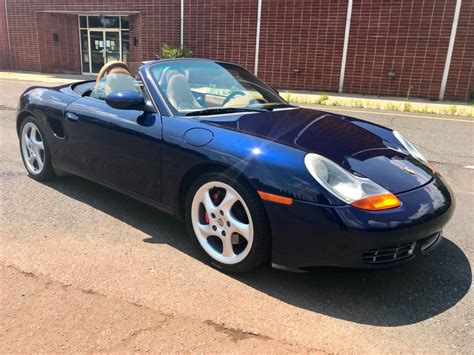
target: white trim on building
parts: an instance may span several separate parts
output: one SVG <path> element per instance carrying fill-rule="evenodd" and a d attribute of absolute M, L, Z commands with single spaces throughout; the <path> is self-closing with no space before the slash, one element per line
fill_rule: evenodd
<path fill-rule="evenodd" d="M 441 84 L 439 96 L 439 100 L 444 100 L 445 91 L 449 73 L 451 62 L 456 36 L 462 2 L 462 0 L 457 0 L 455 10 L 452 27 L 450 37 L 446 60 Z"/>
<path fill-rule="evenodd" d="M 352 10 L 353 0 L 348 0 L 348 4 L 345 29 L 343 49 L 341 67 L 340 73 L 339 88 L 339 93 L 343 92 L 344 79 L 345 73 L 345 69 L 347 58 L 347 54 L 349 38 L 351 21 Z"/>
<path fill-rule="evenodd" d="M 261 21 L 262 1 L 263 0 L 258 0 L 257 13 L 257 18 L 256 35 L 255 56 L 254 71 L 254 75 L 257 75 L 258 71 L 259 57 L 260 37 Z"/>

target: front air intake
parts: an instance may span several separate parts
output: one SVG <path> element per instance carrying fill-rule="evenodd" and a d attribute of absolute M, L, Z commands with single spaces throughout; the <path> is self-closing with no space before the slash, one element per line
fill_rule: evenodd
<path fill-rule="evenodd" d="M 370 264 L 378 264 L 389 263 L 399 261 L 408 258 L 412 255 L 416 245 L 416 242 L 408 242 L 410 243 L 401 244 L 399 245 L 370 250 L 363 253 L 362 258 L 363 262 Z"/>

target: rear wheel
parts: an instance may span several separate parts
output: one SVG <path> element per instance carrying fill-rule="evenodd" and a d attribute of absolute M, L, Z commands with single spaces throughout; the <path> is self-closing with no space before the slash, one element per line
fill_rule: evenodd
<path fill-rule="evenodd" d="M 45 139 L 45 135 L 34 117 L 27 117 L 22 123 L 20 130 L 20 149 L 23 162 L 30 176 L 37 180 L 46 180 L 54 175 L 49 147 Z"/>
<path fill-rule="evenodd" d="M 224 174 L 211 173 L 203 176 L 194 183 L 189 192 L 186 205 L 186 218 L 189 234 L 194 237 L 212 265 L 226 272 L 235 273 L 248 271 L 258 266 L 268 259 L 270 248 L 270 234 L 265 213 L 256 193 L 243 183 Z"/>

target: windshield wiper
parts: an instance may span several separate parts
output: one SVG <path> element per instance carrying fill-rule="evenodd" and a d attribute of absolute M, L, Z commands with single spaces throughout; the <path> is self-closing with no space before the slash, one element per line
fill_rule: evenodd
<path fill-rule="evenodd" d="M 277 103 L 273 104 L 265 105 L 263 107 L 266 109 L 272 110 L 276 108 L 288 108 L 292 107 L 296 108 L 296 106 L 290 104 L 282 103 Z"/>
<path fill-rule="evenodd" d="M 268 112 L 268 110 L 266 109 L 248 108 L 226 107 L 222 107 L 220 108 L 211 108 L 200 110 L 194 111 L 187 113 L 186 112 L 186 116 L 197 116 L 206 115 L 221 114 L 225 113 L 244 112 Z"/>

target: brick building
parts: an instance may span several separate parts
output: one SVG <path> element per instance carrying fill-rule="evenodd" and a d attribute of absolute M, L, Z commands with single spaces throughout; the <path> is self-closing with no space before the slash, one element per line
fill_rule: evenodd
<path fill-rule="evenodd" d="M 94 73 L 107 60 L 123 59 L 135 70 L 141 61 L 154 58 L 163 44 L 182 45 L 192 50 L 194 56 L 212 58 L 237 62 L 258 73 L 261 78 L 278 88 L 380 95 L 469 100 L 474 88 L 474 0 L 121 0 L 0 0 L 0 70 L 29 70 L 50 73 Z"/>

